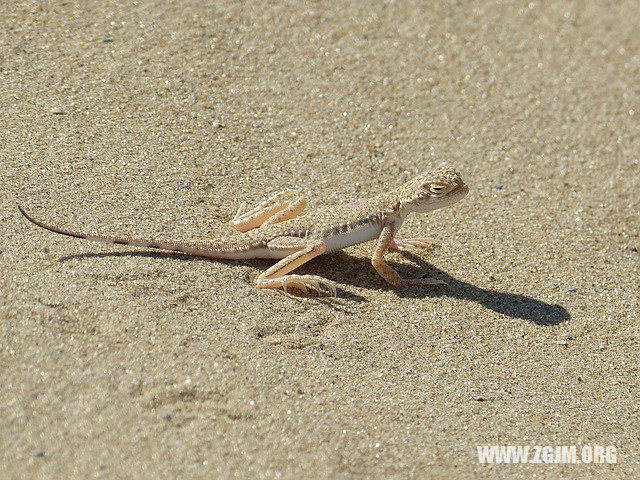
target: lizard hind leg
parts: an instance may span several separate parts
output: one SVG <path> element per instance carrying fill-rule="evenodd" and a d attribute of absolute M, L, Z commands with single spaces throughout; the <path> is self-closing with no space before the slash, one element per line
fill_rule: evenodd
<path fill-rule="evenodd" d="M 243 233 L 261 226 L 278 223 L 293 218 L 303 211 L 306 207 L 307 203 L 304 199 L 297 197 L 298 192 L 292 191 L 287 191 L 276 194 L 249 211 L 243 213 L 244 205 L 239 208 L 235 216 L 230 222 L 232 227 Z M 295 195 L 296 198 L 284 199 Z"/>
<path fill-rule="evenodd" d="M 305 292 L 310 288 L 321 294 L 324 288 L 333 296 L 337 295 L 335 282 L 316 275 L 293 275 L 289 273 L 310 260 L 326 252 L 326 244 L 319 240 L 308 240 L 295 237 L 278 237 L 267 244 L 268 248 L 276 252 L 288 254 L 287 256 L 261 274 L 257 279 L 257 283 L 260 288 L 281 288 L 286 292 L 289 287 L 296 288 Z"/>

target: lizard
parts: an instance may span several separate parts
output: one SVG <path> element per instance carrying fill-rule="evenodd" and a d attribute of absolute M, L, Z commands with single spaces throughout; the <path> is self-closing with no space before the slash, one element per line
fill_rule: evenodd
<path fill-rule="evenodd" d="M 393 239 L 409 213 L 424 213 L 455 204 L 470 191 L 456 170 L 448 166 L 441 166 L 430 172 L 424 173 L 387 192 L 362 201 L 314 210 L 299 216 L 307 206 L 307 201 L 292 190 L 278 193 L 245 213 L 243 204 L 230 222 L 237 232 L 229 237 L 204 241 L 180 241 L 136 238 L 129 236 L 114 236 L 95 233 L 83 233 L 49 225 L 35 219 L 18 204 L 18 209 L 27 220 L 44 229 L 64 235 L 99 242 L 172 251 L 190 255 L 221 259 L 240 259 L 267 258 L 280 260 L 257 277 L 257 286 L 263 288 L 282 289 L 286 292 L 289 287 L 307 292 L 309 287 L 321 294 L 324 287 L 333 297 L 337 295 L 335 282 L 316 275 L 302 275 L 289 273 L 315 257 L 368 241 L 377 240 L 371 259 L 372 265 L 379 275 L 392 286 L 399 289 L 414 286 L 447 284 L 440 280 L 429 278 L 404 279 L 384 259 L 384 253 L 390 249 L 400 251 L 410 248 L 427 248 L 434 243 L 430 238 Z"/>

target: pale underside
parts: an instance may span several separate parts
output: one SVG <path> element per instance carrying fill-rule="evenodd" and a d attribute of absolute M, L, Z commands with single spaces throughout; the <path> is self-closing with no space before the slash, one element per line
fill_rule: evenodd
<path fill-rule="evenodd" d="M 453 169 L 443 167 L 413 180 L 390 192 L 362 201 L 313 211 L 299 215 L 306 207 L 306 201 L 287 192 L 275 195 L 253 209 L 243 213 L 242 206 L 230 224 L 240 233 L 222 239 L 203 241 L 170 241 L 80 233 L 47 225 L 32 218 L 19 206 L 21 213 L 31 222 L 50 231 L 74 237 L 108 243 L 168 250 L 193 255 L 224 259 L 270 258 L 280 260 L 257 277 L 257 285 L 262 288 L 295 288 L 306 291 L 309 287 L 320 292 L 323 288 L 335 296 L 337 288 L 333 282 L 315 275 L 295 275 L 290 272 L 317 256 L 376 239 L 377 241 L 372 257 L 372 265 L 385 280 L 398 289 L 412 285 L 435 285 L 445 283 L 439 280 L 423 278 L 411 280 L 401 278 L 395 270 L 383 261 L 383 255 L 388 249 L 401 250 L 408 248 L 431 248 L 435 243 L 427 238 L 393 240 L 406 214 L 413 212 L 426 212 L 455 203 L 467 194 L 468 189 Z M 444 193 L 424 191 L 430 185 L 447 189 Z M 439 180 L 433 183 L 425 183 L 425 179 Z"/>

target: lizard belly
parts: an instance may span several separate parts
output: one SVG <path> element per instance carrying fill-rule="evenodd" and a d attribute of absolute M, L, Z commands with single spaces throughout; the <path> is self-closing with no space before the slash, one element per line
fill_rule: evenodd
<path fill-rule="evenodd" d="M 327 252 L 331 252 L 378 238 L 381 232 L 381 228 L 376 224 L 369 224 L 364 226 L 345 232 L 329 236 L 324 241 L 327 247 Z"/>

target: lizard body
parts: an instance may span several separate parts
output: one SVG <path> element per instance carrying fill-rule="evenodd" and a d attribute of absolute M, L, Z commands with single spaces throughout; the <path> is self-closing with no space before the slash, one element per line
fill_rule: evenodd
<path fill-rule="evenodd" d="M 378 239 L 372 259 L 373 266 L 384 279 L 398 289 L 412 285 L 432 285 L 445 283 L 434 279 L 402 279 L 395 270 L 384 262 L 383 255 L 388 249 L 423 248 L 430 246 L 434 242 L 425 238 L 393 240 L 407 214 L 432 211 L 455 203 L 468 194 L 468 188 L 455 170 L 449 167 L 439 167 L 431 172 L 423 174 L 396 188 L 367 200 L 325 209 L 320 209 L 298 216 L 306 207 L 306 201 L 300 198 L 289 198 L 293 192 L 284 192 L 274 196 L 248 212 L 242 213 L 242 206 L 230 224 L 240 233 L 225 238 L 206 241 L 171 241 L 83 233 L 51 226 L 34 219 L 19 206 L 20 212 L 31 222 L 45 229 L 68 236 L 100 242 L 166 250 L 192 255 L 223 259 L 273 258 L 281 260 L 258 276 L 257 283 L 260 288 L 281 288 L 294 287 L 306 291 L 308 286 L 318 291 L 324 286 L 332 295 L 336 293 L 335 283 L 318 276 L 289 274 L 296 268 L 317 256 L 368 241 Z"/>

